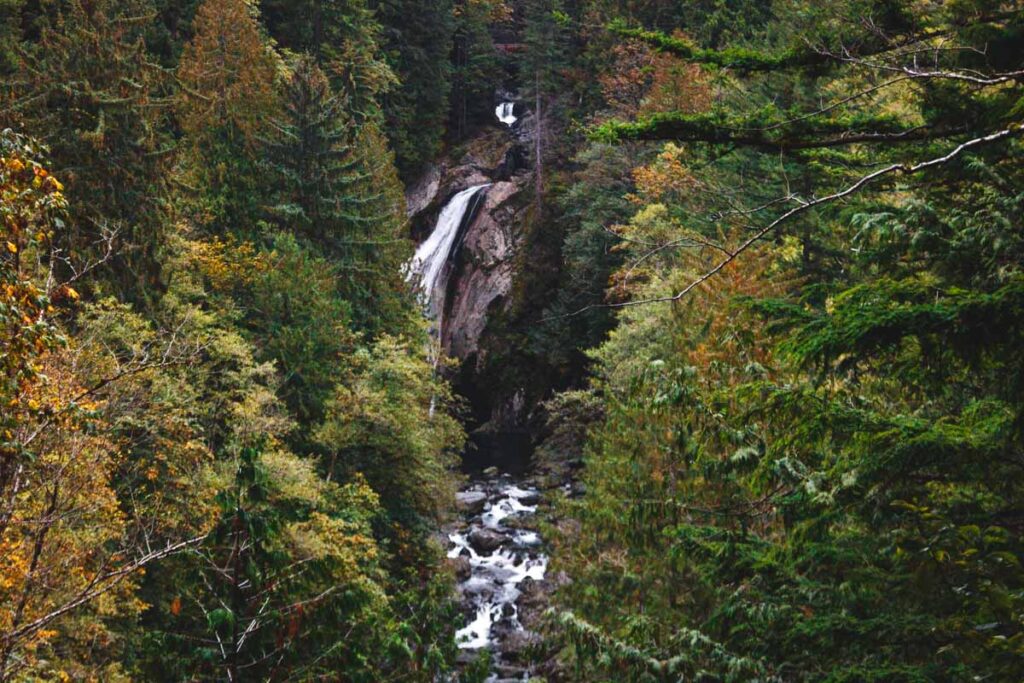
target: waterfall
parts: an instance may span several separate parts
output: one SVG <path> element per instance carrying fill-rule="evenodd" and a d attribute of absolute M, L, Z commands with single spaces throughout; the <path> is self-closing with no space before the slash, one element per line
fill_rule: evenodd
<path fill-rule="evenodd" d="M 406 270 L 408 281 L 417 278 L 423 290 L 422 301 L 430 318 L 434 320 L 434 333 L 440 339 L 449 272 L 448 263 L 460 227 L 474 197 L 490 184 L 481 184 L 463 190 L 455 195 L 442 210 L 438 218 L 434 229 L 426 240 L 419 245 L 413 258 Z"/>
<path fill-rule="evenodd" d="M 514 102 L 503 102 L 496 107 L 495 113 L 498 119 L 503 123 L 511 127 L 516 122 L 517 118 L 514 114 Z"/>

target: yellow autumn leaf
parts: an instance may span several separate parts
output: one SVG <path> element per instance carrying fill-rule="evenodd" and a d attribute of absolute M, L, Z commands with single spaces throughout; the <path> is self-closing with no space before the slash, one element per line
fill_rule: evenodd
<path fill-rule="evenodd" d="M 15 255 L 18 251 L 18 247 L 13 243 L 9 241 L 6 242 L 6 247 L 9 252 Z"/>

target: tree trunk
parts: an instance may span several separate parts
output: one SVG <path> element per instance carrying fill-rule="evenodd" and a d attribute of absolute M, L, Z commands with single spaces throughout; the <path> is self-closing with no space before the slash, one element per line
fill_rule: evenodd
<path fill-rule="evenodd" d="M 540 74 L 539 69 L 535 72 L 535 122 L 534 131 L 535 153 L 535 202 L 536 220 L 540 220 L 543 208 L 543 124 L 542 97 L 540 87 Z"/>

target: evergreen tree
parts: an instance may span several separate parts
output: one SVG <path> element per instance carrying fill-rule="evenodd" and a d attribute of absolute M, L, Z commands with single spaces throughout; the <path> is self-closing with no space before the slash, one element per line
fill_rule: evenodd
<path fill-rule="evenodd" d="M 597 125 L 594 136 L 605 141 L 666 140 L 657 158 L 634 168 L 636 214 L 615 229 L 624 259 L 607 305 L 623 307 L 617 328 L 593 354 L 608 413 L 589 441 L 585 499 L 569 507 L 583 525 L 561 554 L 578 580 L 562 596 L 568 608 L 557 624 L 580 664 L 579 681 L 611 676 L 630 681 L 709 677 L 725 680 L 1014 680 L 1020 660 L 1021 622 L 1013 617 L 1022 584 L 1018 486 L 1020 405 L 1018 183 L 1021 128 L 1013 104 L 1020 95 L 1022 24 L 994 2 L 931 13 L 907 4 L 850 2 L 818 10 L 813 5 L 778 6 L 771 37 L 756 48 L 732 43 L 715 50 L 716 32 L 695 30 L 688 36 L 615 27 L 617 34 L 652 45 L 686 64 L 677 92 L 704 82 L 714 96 L 681 100 L 641 95 L 634 120 Z"/>
<path fill-rule="evenodd" d="M 451 68 L 450 56 L 455 28 L 452 0 L 430 0 L 426 2 L 411 0 L 378 0 L 375 6 L 379 20 L 383 26 L 382 43 L 389 64 L 398 78 L 398 85 L 382 99 L 387 131 L 400 173 L 409 179 L 427 162 L 431 161 L 440 152 L 449 111 L 449 96 L 451 89 Z"/>
<path fill-rule="evenodd" d="M 385 329 L 389 321 L 393 323 L 403 306 L 397 302 L 400 266 L 406 250 L 400 240 L 404 219 L 400 189 L 391 169 L 391 158 L 371 122 L 358 127 L 346 109 L 344 98 L 333 93 L 327 78 L 312 57 L 302 57 L 296 65 L 286 93 L 285 117 L 277 122 L 278 139 L 268 144 L 275 170 L 281 180 L 281 200 L 272 211 L 283 227 L 295 230 L 334 263 L 341 279 L 340 296 L 350 303 L 357 329 Z"/>
<path fill-rule="evenodd" d="M 556 101 L 556 94 L 562 92 L 563 81 L 561 73 L 567 58 L 567 37 L 565 29 L 570 17 L 563 11 L 561 0 L 530 0 L 525 7 L 525 19 L 524 40 L 526 47 L 520 68 L 525 93 L 533 105 L 533 143 L 534 185 L 536 220 L 540 219 L 544 201 L 544 162 L 553 136 L 549 126 L 555 124 L 554 112 L 548 108 Z"/>
<path fill-rule="evenodd" d="M 274 0 L 264 0 L 262 4 L 266 13 L 269 30 L 282 46 L 294 52 L 310 54 L 329 79 L 333 89 L 343 99 L 346 112 L 357 124 L 380 115 L 379 97 L 396 85 L 396 79 L 383 57 L 380 42 L 381 27 L 365 0 L 301 0 L 297 2 Z"/>
<path fill-rule="evenodd" d="M 22 38 L 21 24 L 23 7 L 26 0 L 3 0 L 0 4 L 0 73 L 7 77 L 16 72 L 18 63 L 17 49 Z"/>
<path fill-rule="evenodd" d="M 44 20 L 37 42 L 21 51 L 11 106 L 0 112 L 0 125 L 23 125 L 50 146 L 54 170 L 69 181 L 70 199 L 76 206 L 76 219 L 61 246 L 65 256 L 75 253 L 82 262 L 107 260 L 105 274 L 132 298 L 143 298 L 159 284 L 159 252 L 165 241 L 166 221 L 164 195 L 171 143 L 165 125 L 169 105 L 169 82 L 163 71 L 150 64 L 143 38 L 146 23 L 154 12 L 148 0 L 82 2 L 72 0 L 50 21 Z"/>
<path fill-rule="evenodd" d="M 471 128 L 471 123 L 482 121 L 492 122 L 494 116 L 493 97 L 498 87 L 504 84 L 505 70 L 496 50 L 491 36 L 492 26 L 506 19 L 504 3 L 476 2 L 462 2 L 457 7 L 452 57 L 451 134 L 455 140 L 465 139 Z"/>
<path fill-rule="evenodd" d="M 169 631 L 152 633 L 149 640 L 161 643 L 154 656 L 162 665 L 158 678 L 180 677 L 232 681 L 286 677 L 309 681 L 344 670 L 350 680 L 369 681 L 387 678 L 393 652 L 388 651 L 388 637 L 395 626 L 378 565 L 379 551 L 368 524 L 376 513 L 377 497 L 360 479 L 342 488 L 319 480 L 308 463 L 283 453 L 263 453 L 263 449 L 248 447 L 241 450 L 233 477 L 217 495 L 219 515 L 204 544 L 182 565 L 178 595 L 167 601 Z"/>
<path fill-rule="evenodd" d="M 360 172 L 359 160 L 350 143 L 356 126 L 346 112 L 342 98 L 332 92 L 328 79 L 312 57 L 306 56 L 298 60 L 284 95 L 284 118 L 276 122 L 278 137 L 268 145 L 275 163 L 274 169 L 281 177 L 283 202 L 274 207 L 274 213 L 282 223 L 294 228 L 314 245 L 338 257 L 346 251 L 346 235 L 357 234 L 366 218 L 360 215 L 356 194 L 359 186 L 366 183 L 367 175 Z"/>
<path fill-rule="evenodd" d="M 207 0 L 198 8 L 193 27 L 193 38 L 184 48 L 178 69 L 181 91 L 177 108 L 185 139 L 186 150 L 181 169 L 184 184 L 193 190 L 192 213 L 199 222 L 218 232 L 231 231 L 251 235 L 260 216 L 266 188 L 257 163 L 259 137 L 278 106 L 275 88 L 277 65 L 259 25 L 254 8 L 245 0 Z"/>

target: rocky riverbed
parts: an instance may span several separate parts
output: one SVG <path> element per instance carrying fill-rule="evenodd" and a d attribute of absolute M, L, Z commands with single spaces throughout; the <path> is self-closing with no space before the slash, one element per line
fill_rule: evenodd
<path fill-rule="evenodd" d="M 465 620 L 456 637 L 464 661 L 471 661 L 484 647 L 492 653 L 492 674 L 490 682 L 527 681 L 531 673 L 526 650 L 538 640 L 534 630 L 551 584 L 547 576 L 548 562 L 541 538 L 535 527 L 535 516 L 542 494 L 526 479 L 499 473 L 492 468 L 475 478 L 456 496 L 461 519 L 448 533 L 448 559 L 454 565 L 458 581 L 457 586 Z"/>

